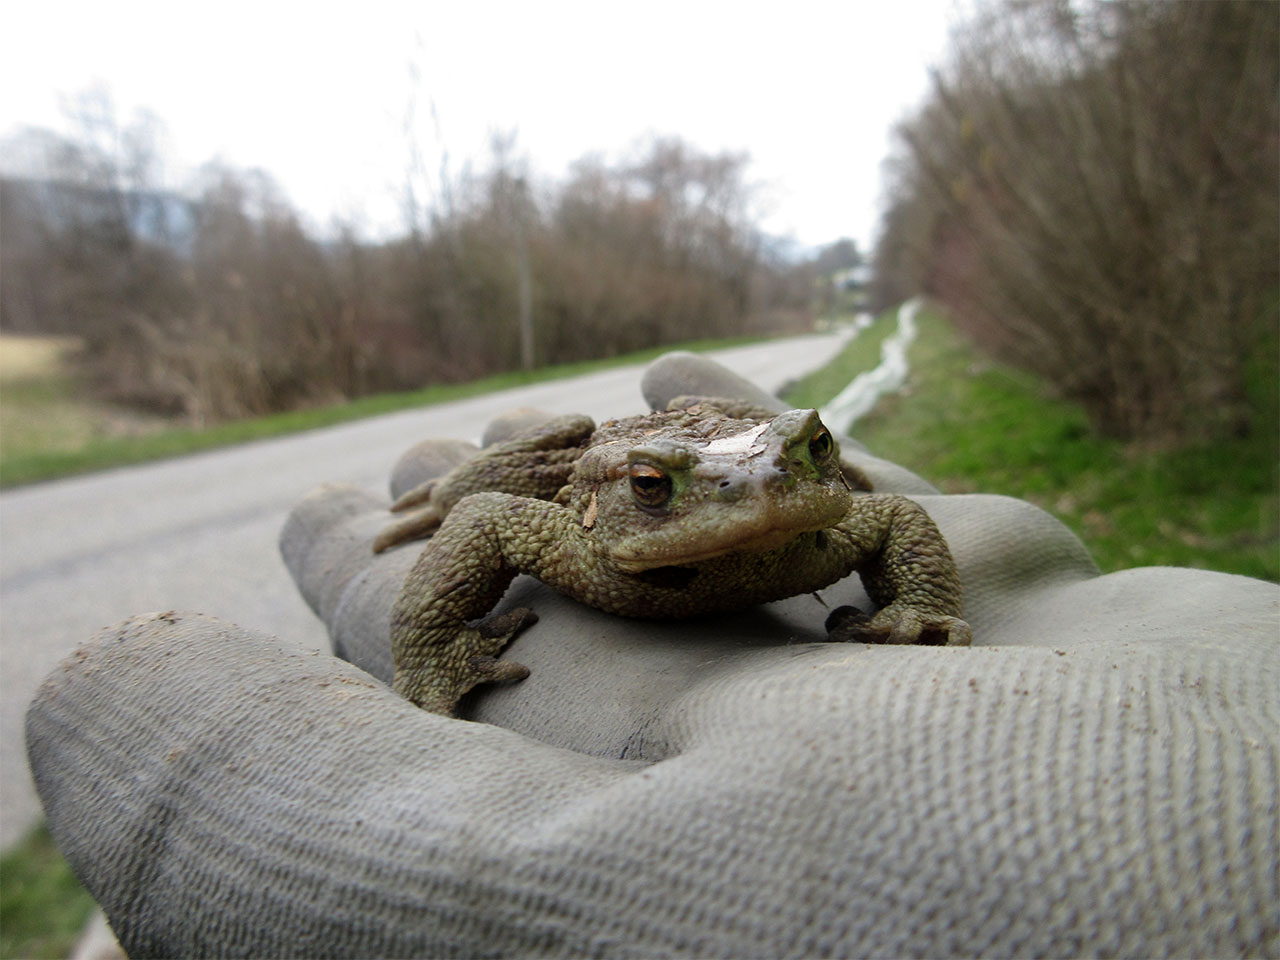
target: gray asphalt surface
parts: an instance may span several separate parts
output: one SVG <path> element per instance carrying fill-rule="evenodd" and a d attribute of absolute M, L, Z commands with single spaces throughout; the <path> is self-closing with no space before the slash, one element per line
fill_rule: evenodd
<path fill-rule="evenodd" d="M 643 411 L 638 381 L 643 368 L 635 366 L 504 391 L 454 403 L 400 413 L 158 463 L 22 488 L 0 494 L 0 796 L 0 848 L 14 843 L 42 816 L 26 764 L 23 725 L 24 710 L 45 676 L 68 654 L 102 628 L 139 613 L 171 609 L 203 612 L 327 650 L 327 634 L 300 598 L 279 556 L 276 539 L 289 509 L 310 489 L 324 482 L 352 482 L 386 495 L 387 478 L 398 456 L 413 443 L 431 436 L 478 440 L 485 424 L 497 414 L 518 407 L 536 407 L 555 413 L 582 412 L 600 419 Z M 713 358 L 770 391 L 826 362 L 842 343 L 841 335 L 814 335 L 715 352 Z"/>

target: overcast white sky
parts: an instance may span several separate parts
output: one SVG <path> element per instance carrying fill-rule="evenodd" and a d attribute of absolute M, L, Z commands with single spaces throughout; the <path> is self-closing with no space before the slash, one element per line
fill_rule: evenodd
<path fill-rule="evenodd" d="M 852 235 L 865 250 L 874 237 L 881 195 L 880 165 L 889 150 L 889 129 L 926 91 L 928 66 L 940 60 L 956 9 L 951 0 L 622 3 L 529 0 L 522 2 L 207 3 L 47 2 L 6 3 L 0 13 L 0 135 L 24 124 L 66 130 L 65 98 L 100 81 L 110 89 L 122 120 L 142 106 L 156 112 L 169 129 L 170 185 L 180 186 L 186 169 L 213 158 L 270 171 L 296 207 L 322 228 L 334 215 L 355 219 L 371 231 L 396 227 L 408 156 L 404 119 L 417 90 L 420 142 L 433 169 L 439 146 L 425 103 L 435 100 L 443 139 L 456 167 L 469 158 L 482 163 L 491 130 L 515 130 L 537 173 L 555 178 L 588 151 L 616 159 L 646 133 L 677 134 L 705 150 L 747 150 L 753 159 L 749 177 L 766 185 L 769 230 L 810 246 Z"/>

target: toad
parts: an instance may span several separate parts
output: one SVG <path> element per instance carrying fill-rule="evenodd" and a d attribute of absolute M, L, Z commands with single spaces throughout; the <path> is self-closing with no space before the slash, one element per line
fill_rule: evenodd
<path fill-rule="evenodd" d="M 537 618 L 526 608 L 487 618 L 516 574 L 527 573 L 566 595 L 607 612 L 633 617 L 668 618 L 727 611 L 816 591 L 857 571 L 877 611 L 871 615 L 843 606 L 827 619 L 828 638 L 869 642 L 969 645 L 972 631 L 961 617 L 961 588 L 955 563 L 942 535 L 922 508 L 903 496 L 875 493 L 859 470 L 840 459 L 837 443 L 813 409 L 777 414 L 736 401 L 683 396 L 665 410 L 596 425 L 586 415 L 561 416 L 488 448 L 444 475 L 408 491 L 391 506 L 404 516 L 384 529 L 372 544 L 377 553 L 411 539 L 431 537 L 404 583 L 392 612 L 391 635 L 397 693 L 426 710 L 454 716 L 460 698 L 479 682 L 523 680 L 528 668 L 498 656 L 505 644 Z"/>

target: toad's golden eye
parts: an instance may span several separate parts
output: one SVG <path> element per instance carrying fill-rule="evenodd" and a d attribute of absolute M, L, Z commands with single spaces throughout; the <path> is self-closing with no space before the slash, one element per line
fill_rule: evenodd
<path fill-rule="evenodd" d="M 809 441 L 809 452 L 814 462 L 821 465 L 830 457 L 834 450 L 834 440 L 829 432 L 824 428 L 818 430 Z"/>
<path fill-rule="evenodd" d="M 634 463 L 629 466 L 630 485 L 634 499 L 641 507 L 654 508 L 663 506 L 670 497 L 672 489 L 671 479 L 660 469 L 652 465 L 643 463 Z"/>

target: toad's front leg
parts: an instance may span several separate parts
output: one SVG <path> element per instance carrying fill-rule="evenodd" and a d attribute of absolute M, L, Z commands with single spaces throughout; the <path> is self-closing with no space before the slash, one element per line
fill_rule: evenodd
<path fill-rule="evenodd" d="M 563 538 L 556 529 L 566 522 L 562 506 L 501 493 L 479 493 L 460 499 L 408 574 L 392 611 L 390 637 L 395 670 L 394 691 L 427 711 L 453 716 L 461 697 L 480 682 L 521 680 L 529 672 L 522 666 L 496 657 L 517 632 L 537 620 L 530 610 L 520 609 L 482 620 L 495 607 L 515 575 L 530 568 L 529 558 Z"/>
<path fill-rule="evenodd" d="M 873 494 L 856 498 L 848 516 L 829 532 L 860 575 L 869 596 L 881 609 L 871 617 L 852 607 L 841 607 L 828 618 L 827 629 L 833 639 L 902 644 L 920 643 L 967 647 L 972 641 L 972 631 L 962 616 L 962 589 L 956 563 L 944 538 L 924 509 L 909 499 L 897 495 Z"/>

